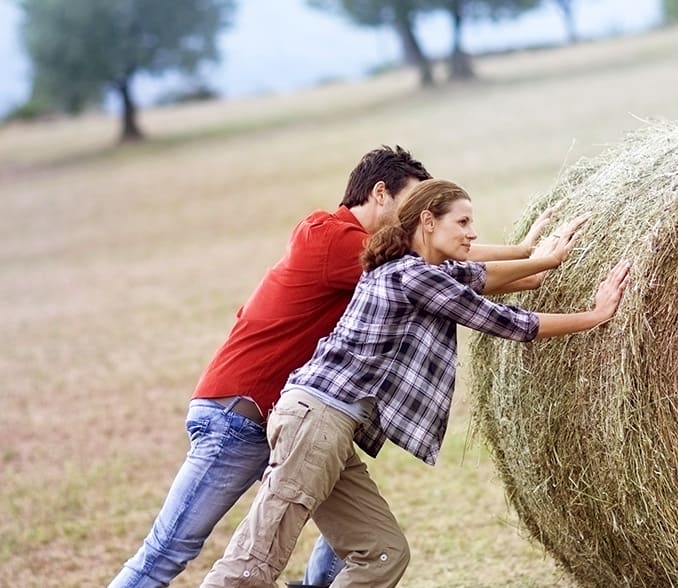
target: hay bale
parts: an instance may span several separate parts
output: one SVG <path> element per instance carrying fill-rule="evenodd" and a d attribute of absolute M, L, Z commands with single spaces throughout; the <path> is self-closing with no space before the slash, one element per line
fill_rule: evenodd
<path fill-rule="evenodd" d="M 584 586 L 657 588 L 678 585 L 678 124 L 658 123 L 631 134 L 596 158 L 580 161 L 564 172 L 550 193 L 534 199 L 514 232 L 513 240 L 520 240 L 535 217 L 549 205 L 561 204 L 550 228 L 587 210 L 593 213 L 576 248 L 565 264 L 548 276 L 540 290 L 508 297 L 506 301 L 543 312 L 567 312 L 590 308 L 597 286 L 614 263 L 623 257 L 633 261 L 632 278 L 617 316 L 609 324 L 586 333 L 524 345 L 485 336 L 475 336 L 471 344 L 475 423 L 488 443 L 510 499 L 526 529 Z"/>

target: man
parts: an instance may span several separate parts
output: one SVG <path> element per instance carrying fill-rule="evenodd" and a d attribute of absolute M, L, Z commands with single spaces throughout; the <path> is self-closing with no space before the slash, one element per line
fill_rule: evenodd
<path fill-rule="evenodd" d="M 416 184 L 431 177 L 423 165 L 403 149 L 383 146 L 366 154 L 351 173 L 341 205 L 334 213 L 314 211 L 294 228 L 284 256 L 264 277 L 246 303 L 239 310 L 230 334 L 202 375 L 191 400 L 186 420 L 191 446 L 149 534 L 137 552 L 124 566 L 108 588 L 147 588 L 167 586 L 199 552 L 215 525 L 250 486 L 262 476 L 270 457 L 264 424 L 269 411 L 278 398 L 289 373 L 304 364 L 311 356 L 319 339 L 329 334 L 347 306 L 362 271 L 359 260 L 365 239 L 391 217 L 397 201 Z M 527 257 L 539 231 L 539 226 L 521 245 L 510 247 L 495 246 L 477 247 L 484 259 Z M 319 552 L 327 555 L 314 560 L 317 571 L 335 566 L 333 551 L 321 547 Z"/>
<path fill-rule="evenodd" d="M 244 306 L 239 310 L 230 334 L 201 377 L 189 406 L 186 424 L 191 443 L 190 450 L 144 543 L 111 583 L 108 588 L 154 587 L 167 586 L 199 552 L 215 525 L 248 488 L 261 477 L 268 462 L 269 450 L 264 427 L 266 415 L 276 400 L 289 373 L 309 359 L 319 339 L 329 333 L 343 312 L 361 273 L 359 258 L 365 238 L 376 230 L 389 216 L 397 199 L 415 184 L 430 177 L 424 166 L 403 149 L 383 147 L 367 153 L 352 172 L 340 207 L 333 213 L 316 211 L 301 221 L 293 231 L 284 257 L 268 272 Z"/>

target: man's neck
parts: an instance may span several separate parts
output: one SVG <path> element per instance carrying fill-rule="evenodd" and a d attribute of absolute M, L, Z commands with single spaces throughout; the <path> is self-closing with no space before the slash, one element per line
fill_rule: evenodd
<path fill-rule="evenodd" d="M 379 228 L 376 216 L 376 212 L 374 206 L 368 201 L 367 203 L 349 208 L 350 212 L 354 215 L 366 231 L 370 234 L 374 233 Z"/>

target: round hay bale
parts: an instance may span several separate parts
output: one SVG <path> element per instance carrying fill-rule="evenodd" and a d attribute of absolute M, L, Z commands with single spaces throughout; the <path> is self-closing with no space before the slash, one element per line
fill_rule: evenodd
<path fill-rule="evenodd" d="M 482 335 L 471 338 L 474 420 L 490 448 L 509 497 L 523 524 L 582 586 L 659 588 L 678 584 L 678 124 L 658 123 L 628 135 L 620 144 L 608 147 L 598 158 L 581 160 L 562 173 L 551 192 L 532 201 L 511 238 L 519 241 L 535 217 L 548 206 L 559 204 L 549 229 L 588 210 L 593 214 L 569 259 L 558 269 L 550 273 L 539 290 L 506 297 L 507 302 L 541 312 L 569 312 L 590 308 L 599 282 L 620 258 L 632 260 L 631 280 L 617 315 L 606 325 L 578 335 L 521 344 Z"/>

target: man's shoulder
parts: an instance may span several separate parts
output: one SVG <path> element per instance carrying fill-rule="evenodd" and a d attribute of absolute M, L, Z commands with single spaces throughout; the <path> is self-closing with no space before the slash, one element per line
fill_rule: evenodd
<path fill-rule="evenodd" d="M 355 228 L 364 231 L 362 226 L 350 210 L 344 206 L 340 206 L 339 208 L 332 212 L 325 210 L 315 210 L 305 217 L 302 221 L 312 224 L 327 224 L 328 226 L 337 227 Z"/>
<path fill-rule="evenodd" d="M 325 210 L 317 210 L 312 212 L 299 222 L 293 233 L 294 240 L 299 239 L 315 239 L 320 236 L 332 239 L 332 235 L 355 235 L 361 238 L 367 235 L 366 231 L 348 209 L 344 207 L 341 207 L 333 213 Z"/>

